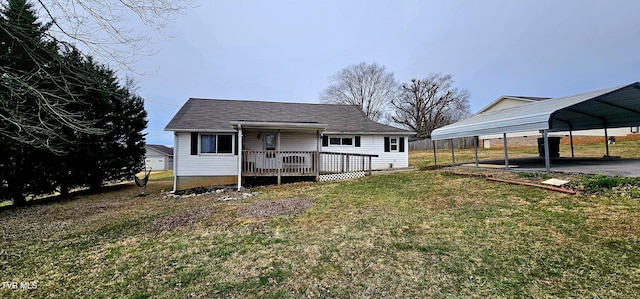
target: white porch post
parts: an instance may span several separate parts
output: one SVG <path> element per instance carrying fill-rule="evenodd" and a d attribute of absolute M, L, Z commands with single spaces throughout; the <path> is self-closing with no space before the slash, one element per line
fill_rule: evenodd
<path fill-rule="evenodd" d="M 276 141 L 276 164 L 275 162 L 277 169 L 277 184 L 281 186 L 282 178 L 282 159 L 280 153 L 280 129 L 277 130 Z"/>
<path fill-rule="evenodd" d="M 545 161 L 546 173 L 550 173 L 550 160 L 549 151 L 548 134 L 548 130 L 544 130 L 543 133 L 544 150 L 545 156 Z"/>
<path fill-rule="evenodd" d="M 173 174 L 174 178 L 173 185 L 173 192 L 177 191 L 177 184 L 178 164 L 178 155 L 174 153 L 173 169 Z M 179 140 L 177 132 L 174 132 L 174 149 L 179 149 L 178 139 Z M 175 153 L 179 152 L 176 150 Z"/>
<path fill-rule="evenodd" d="M 238 191 L 241 191 L 242 185 L 242 166 L 243 160 L 242 162 L 243 150 L 242 146 L 243 134 L 241 124 L 238 124 L 238 140 L 236 140 L 236 144 L 238 153 L 237 174 L 238 178 L 237 187 Z"/>
<path fill-rule="evenodd" d="M 322 136 L 319 129 L 318 131 L 317 129 L 316 144 L 316 152 L 315 157 L 316 155 L 315 162 L 316 178 L 316 182 L 320 181 L 319 180 L 320 170 L 320 164 L 321 166 L 320 160 L 321 142 Z"/>

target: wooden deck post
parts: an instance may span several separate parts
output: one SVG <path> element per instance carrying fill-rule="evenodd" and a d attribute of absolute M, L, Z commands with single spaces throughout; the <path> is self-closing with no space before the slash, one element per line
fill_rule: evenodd
<path fill-rule="evenodd" d="M 275 155 L 276 160 L 275 161 L 275 166 L 277 169 L 277 184 L 281 186 L 282 172 L 282 168 L 283 164 L 282 161 L 282 157 L 280 154 L 280 130 L 277 130 L 276 149 L 277 149 Z"/>

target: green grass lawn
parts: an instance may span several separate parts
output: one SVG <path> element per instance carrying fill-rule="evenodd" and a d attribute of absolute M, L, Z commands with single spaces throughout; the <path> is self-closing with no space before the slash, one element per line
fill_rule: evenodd
<path fill-rule="evenodd" d="M 171 181 L 153 181 L 149 187 L 150 196 L 133 198 L 140 190 L 132 184 L 116 187 L 105 193 L 81 196 L 69 200 L 1 211 L 0 280 L 11 282 L 35 282 L 38 288 L 30 290 L 0 289 L 1 298 L 44 297 L 116 298 L 303 297 L 375 297 L 481 298 L 548 297 L 629 298 L 638 296 L 640 281 L 640 198 L 604 192 L 597 195 L 567 195 L 527 187 L 488 182 L 480 178 L 455 176 L 433 171 L 409 171 L 332 183 L 306 183 L 258 188 L 259 196 L 239 201 L 218 201 L 213 195 L 175 199 L 164 197 L 160 190 L 171 190 Z"/>

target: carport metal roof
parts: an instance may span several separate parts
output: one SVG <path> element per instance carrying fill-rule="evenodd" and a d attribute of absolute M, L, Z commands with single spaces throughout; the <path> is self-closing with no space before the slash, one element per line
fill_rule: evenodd
<path fill-rule="evenodd" d="M 481 113 L 456 123 L 434 130 L 431 136 L 432 140 L 438 140 L 503 133 L 511 133 L 535 130 L 546 130 L 550 132 L 640 126 L 640 81 L 631 84 L 589 92 L 571 96 L 556 98 L 509 108 Z"/>

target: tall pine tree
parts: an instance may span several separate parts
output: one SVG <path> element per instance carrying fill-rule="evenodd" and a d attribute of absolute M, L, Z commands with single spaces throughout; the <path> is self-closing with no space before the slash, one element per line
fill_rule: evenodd
<path fill-rule="evenodd" d="M 46 193 L 53 189 L 50 176 L 45 175 L 46 170 L 42 168 L 42 153 L 38 148 L 27 146 L 16 137 L 21 135 L 25 129 L 22 125 L 17 125 L 13 120 L 18 119 L 23 123 L 28 125 L 30 131 L 36 131 L 41 121 L 41 108 L 37 105 L 35 88 L 47 90 L 45 86 L 49 82 L 39 66 L 42 62 L 54 60 L 56 56 L 55 45 L 45 38 L 47 28 L 37 21 L 37 16 L 31 4 L 24 0 L 11 0 L 3 6 L 0 16 L 0 83 L 2 87 L 0 91 L 0 129 L 5 134 L 0 134 L 0 141 L 3 145 L 0 149 L 0 190 L 14 201 L 14 205 L 22 205 L 25 200 L 25 194 L 32 193 Z"/>
<path fill-rule="evenodd" d="M 45 194 L 59 188 L 64 195 L 71 188 L 79 186 L 100 187 L 105 181 L 125 179 L 129 174 L 130 169 L 140 169 L 144 158 L 144 136 L 142 132 L 146 126 L 147 121 L 142 99 L 134 93 L 132 85 L 120 83 L 114 71 L 86 56 L 73 47 L 58 42 L 47 36 L 47 27 L 38 22 L 36 14 L 29 2 L 22 0 L 10 0 L 2 9 L 0 15 L 0 136 L 0 197 L 13 199 L 14 205 L 25 204 L 25 196 Z M 91 125 L 92 130 L 86 130 L 73 121 Z"/>

